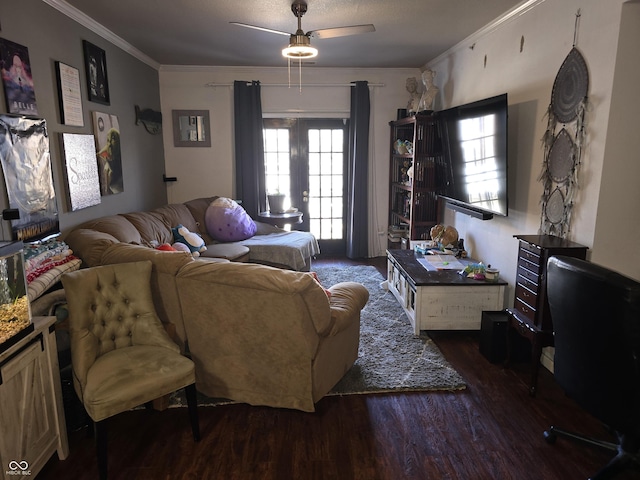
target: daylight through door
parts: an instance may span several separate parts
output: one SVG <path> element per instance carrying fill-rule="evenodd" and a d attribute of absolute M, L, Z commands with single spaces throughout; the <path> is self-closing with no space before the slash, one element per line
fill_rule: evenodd
<path fill-rule="evenodd" d="M 318 240 L 322 252 L 326 254 L 339 254 L 345 252 L 345 206 L 346 144 L 348 133 L 346 121 L 339 119 L 264 119 L 266 189 L 268 194 L 279 192 L 287 195 L 289 200 L 288 208 L 298 208 L 303 214 L 303 223 L 293 227 L 301 230 L 310 231 Z"/>

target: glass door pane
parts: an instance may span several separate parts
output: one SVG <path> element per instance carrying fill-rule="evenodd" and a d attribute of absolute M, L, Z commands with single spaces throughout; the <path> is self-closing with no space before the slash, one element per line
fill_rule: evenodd
<path fill-rule="evenodd" d="M 293 228 L 312 232 L 318 240 L 322 253 L 333 254 L 341 254 L 345 252 L 345 229 L 344 220 L 345 214 L 344 187 L 345 177 L 347 125 L 342 119 L 265 119 L 265 164 L 267 192 L 271 193 L 276 190 L 287 195 L 290 200 L 289 208 L 298 208 L 303 214 L 303 223 Z"/>

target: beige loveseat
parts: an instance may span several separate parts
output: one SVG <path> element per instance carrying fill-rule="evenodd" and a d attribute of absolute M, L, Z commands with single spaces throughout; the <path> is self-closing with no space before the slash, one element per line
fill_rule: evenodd
<path fill-rule="evenodd" d="M 199 391 L 211 397 L 220 397 L 251 404 L 314 411 L 314 404 L 328 393 L 353 364 L 358 356 L 360 312 L 368 300 L 368 291 L 361 285 L 350 281 L 329 287 L 330 299 L 311 273 L 288 270 L 252 263 L 231 262 L 223 259 L 194 258 L 187 252 L 166 252 L 139 245 L 115 241 L 112 235 L 95 229 L 80 228 L 69 233 L 65 238 L 70 247 L 90 265 L 100 265 L 148 260 L 152 261 L 152 290 L 158 315 L 169 330 L 175 329 L 175 338 L 183 350 L 189 352 L 196 365 L 196 386 Z"/>

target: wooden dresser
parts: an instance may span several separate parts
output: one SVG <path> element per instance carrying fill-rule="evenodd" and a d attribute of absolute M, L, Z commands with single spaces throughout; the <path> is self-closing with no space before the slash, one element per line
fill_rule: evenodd
<path fill-rule="evenodd" d="M 546 292 L 546 267 L 548 259 L 555 255 L 561 255 L 585 259 L 587 247 L 552 235 L 515 235 L 519 242 L 514 307 L 507 309 L 509 319 L 508 328 L 513 329 L 531 341 L 532 347 L 532 368 L 530 390 L 530 395 L 535 395 L 537 386 L 537 376 L 543 347 L 553 346 L 553 329 Z"/>

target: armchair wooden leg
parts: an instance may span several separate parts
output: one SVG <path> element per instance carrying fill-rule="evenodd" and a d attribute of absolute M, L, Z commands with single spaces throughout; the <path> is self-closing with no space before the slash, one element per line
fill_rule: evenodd
<path fill-rule="evenodd" d="M 194 383 L 185 387 L 185 394 L 187 401 L 188 408 L 191 425 L 194 441 L 198 442 L 200 439 L 199 421 L 198 416 L 197 407 L 196 388 Z"/>
<path fill-rule="evenodd" d="M 107 430 L 106 419 L 98 422 L 94 422 L 94 428 L 96 444 L 97 459 L 99 475 L 100 480 L 107 480 L 107 465 L 108 461 L 107 450 Z"/>

